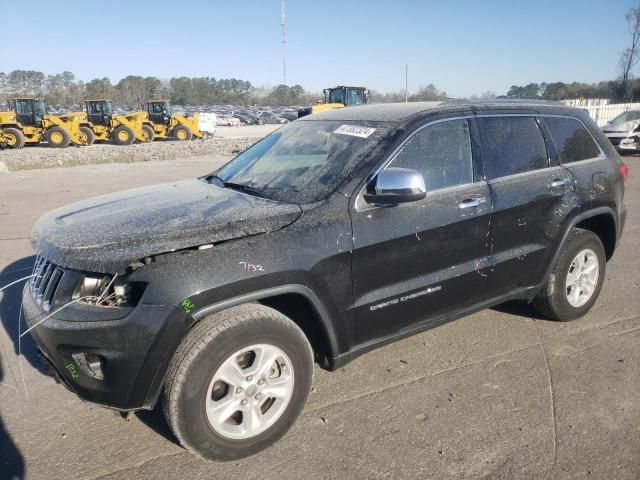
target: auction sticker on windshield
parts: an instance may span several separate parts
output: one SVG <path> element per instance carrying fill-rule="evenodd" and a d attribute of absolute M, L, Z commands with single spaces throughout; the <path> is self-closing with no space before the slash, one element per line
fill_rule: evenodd
<path fill-rule="evenodd" d="M 364 138 L 368 137 L 376 131 L 376 128 L 367 127 L 352 125 L 342 125 L 336 129 L 333 133 L 353 136 Z"/>

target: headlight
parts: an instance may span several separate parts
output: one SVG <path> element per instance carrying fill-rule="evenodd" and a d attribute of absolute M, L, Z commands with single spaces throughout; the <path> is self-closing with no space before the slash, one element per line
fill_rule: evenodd
<path fill-rule="evenodd" d="M 91 304 L 110 307 L 118 307 L 122 306 L 131 307 L 136 305 L 141 296 L 144 286 L 137 283 L 128 283 L 123 277 L 104 275 L 98 276 L 87 274 L 82 277 L 75 290 L 72 297 L 74 300 L 86 297 L 85 302 Z"/>

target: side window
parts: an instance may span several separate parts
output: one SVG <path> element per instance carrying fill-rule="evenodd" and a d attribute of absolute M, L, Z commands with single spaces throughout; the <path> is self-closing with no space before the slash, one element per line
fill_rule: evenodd
<path fill-rule="evenodd" d="M 478 117 L 478 124 L 481 134 L 484 167 L 486 178 L 491 179 L 541 169 L 548 167 L 548 156 L 545 141 L 534 117 L 503 116 L 499 117 Z"/>
<path fill-rule="evenodd" d="M 558 117 L 544 117 L 544 121 L 555 145 L 562 163 L 569 163 L 597 157 L 600 155 L 600 151 L 589 133 L 581 123 L 575 119 Z"/>
<path fill-rule="evenodd" d="M 464 119 L 459 119 L 436 123 L 428 126 L 417 132 L 395 157 L 389 166 L 413 169 L 423 174 L 427 191 L 439 189 L 473 182 L 473 165 L 468 120 Z"/>

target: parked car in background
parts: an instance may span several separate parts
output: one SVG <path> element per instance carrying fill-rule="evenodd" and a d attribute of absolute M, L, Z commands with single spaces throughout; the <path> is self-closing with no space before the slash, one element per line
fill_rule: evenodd
<path fill-rule="evenodd" d="M 605 134 L 619 153 L 634 153 L 640 150 L 640 110 L 629 110 L 617 116 L 606 124 L 602 129 Z"/>
<path fill-rule="evenodd" d="M 235 117 L 228 115 L 217 115 L 217 125 L 220 126 L 237 126 L 241 123 L 239 119 Z"/>

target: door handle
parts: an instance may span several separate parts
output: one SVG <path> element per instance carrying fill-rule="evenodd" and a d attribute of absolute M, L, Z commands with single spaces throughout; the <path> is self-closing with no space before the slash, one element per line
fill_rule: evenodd
<path fill-rule="evenodd" d="M 481 203 L 481 199 L 477 198 L 468 198 L 459 203 L 457 208 L 464 209 L 476 207 L 479 207 Z"/>
<path fill-rule="evenodd" d="M 549 185 L 552 188 L 556 188 L 565 186 L 569 184 L 570 180 L 566 178 L 559 178 L 551 181 Z"/>

